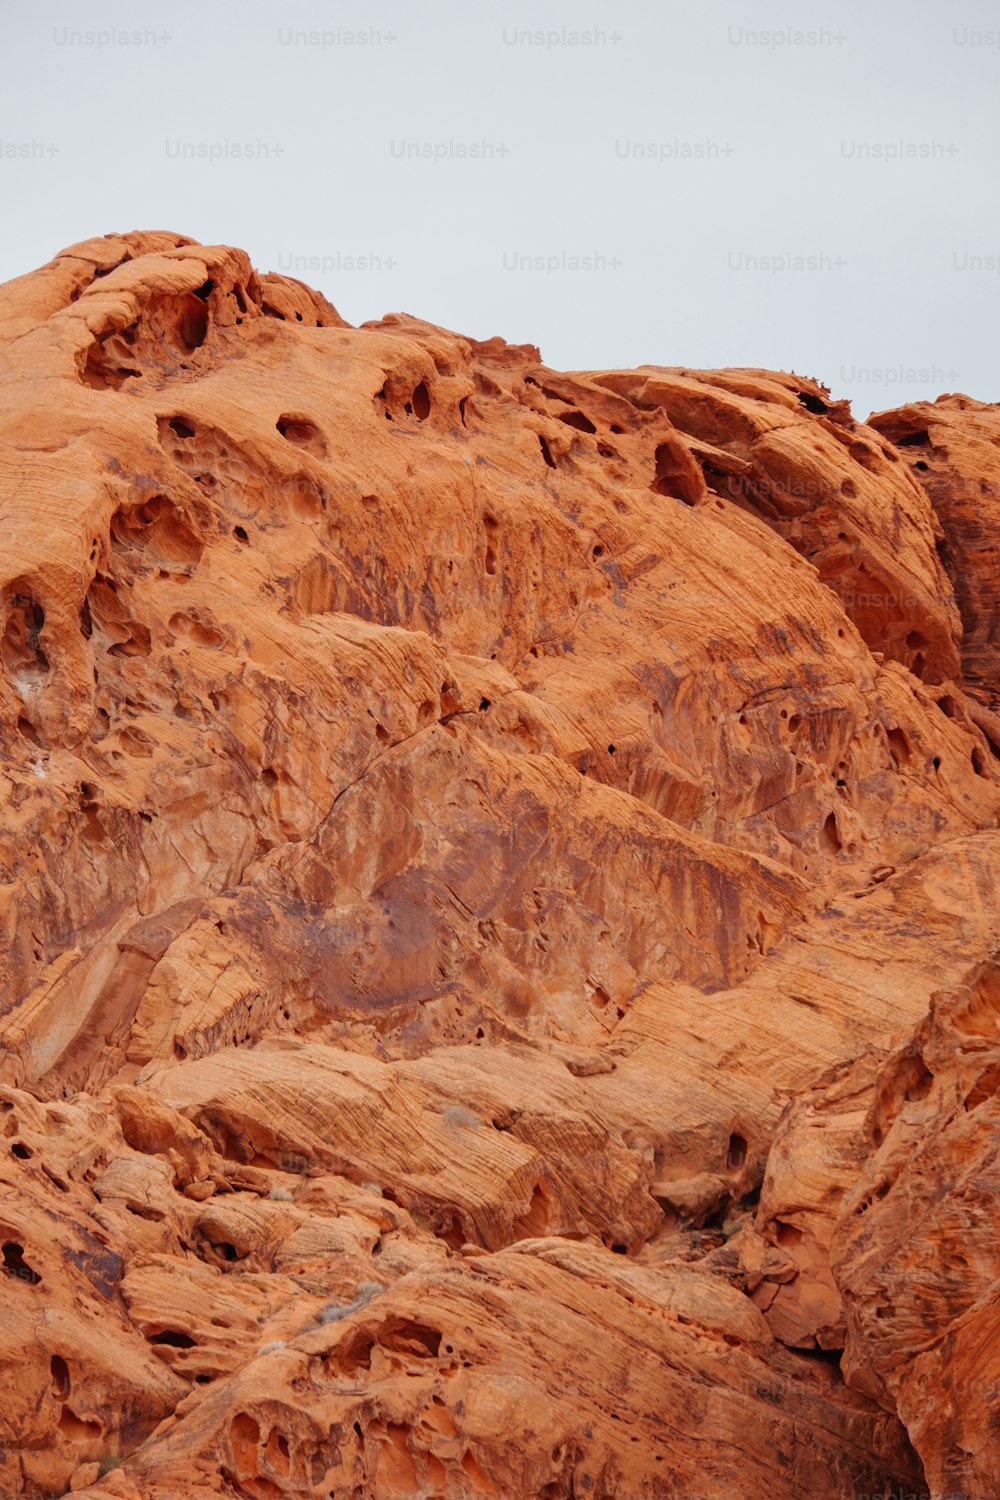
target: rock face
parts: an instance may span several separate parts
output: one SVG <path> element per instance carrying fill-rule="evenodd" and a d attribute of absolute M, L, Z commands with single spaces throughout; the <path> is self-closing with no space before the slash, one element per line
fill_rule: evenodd
<path fill-rule="evenodd" d="M 0 1121 L 1 1489 L 10 1495 L 428 1497 L 993 1496 L 1000 1464 L 995 1092 L 1000 1084 L 998 598 L 1000 422 L 995 410 L 956 396 L 859 424 L 814 381 L 757 371 L 554 373 L 531 347 L 475 342 L 402 316 L 355 329 L 299 282 L 255 274 L 244 253 L 152 232 L 85 241 L 0 292 L 0 590 Z"/>

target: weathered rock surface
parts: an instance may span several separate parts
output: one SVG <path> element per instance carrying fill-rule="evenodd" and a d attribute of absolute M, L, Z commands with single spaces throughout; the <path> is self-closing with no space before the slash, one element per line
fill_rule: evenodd
<path fill-rule="evenodd" d="M 814 381 L 757 371 L 555 373 L 528 347 L 474 342 L 403 316 L 355 329 L 300 283 L 254 273 L 244 253 L 161 233 L 96 238 L 0 291 L 0 932 L 0 1228 L 2 1232 L 0 1490 L 19 1495 L 469 1497 L 989 1495 L 1000 1465 L 995 1196 L 1000 809 L 996 564 L 1000 471 L 995 410 L 956 396 L 859 424 Z"/>
<path fill-rule="evenodd" d="M 871 424 L 896 445 L 913 474 L 927 491 L 941 528 L 939 551 L 952 579 L 962 619 L 962 668 L 968 694 L 994 712 L 1000 705 L 1000 461 L 1000 412 L 994 407 L 957 394 L 875 415 Z M 995 745 L 1000 741 L 1000 724 L 984 724 Z"/>

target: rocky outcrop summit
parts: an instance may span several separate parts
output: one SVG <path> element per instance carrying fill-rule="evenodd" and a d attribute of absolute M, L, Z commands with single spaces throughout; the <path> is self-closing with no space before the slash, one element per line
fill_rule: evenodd
<path fill-rule="evenodd" d="M 97 1500 L 478 1497 L 482 1500 L 995 1497 L 1000 1463 L 1000 1219 L 997 1172 L 1000 1071 L 1000 410 L 956 395 L 859 422 L 816 381 L 757 370 L 556 373 L 533 347 L 474 341 L 401 315 L 352 329 L 323 297 L 287 277 L 256 274 L 245 254 L 164 232 L 89 239 L 0 291 L 0 1246 L 0 1492 L 37 1499 L 72 1491 Z"/>

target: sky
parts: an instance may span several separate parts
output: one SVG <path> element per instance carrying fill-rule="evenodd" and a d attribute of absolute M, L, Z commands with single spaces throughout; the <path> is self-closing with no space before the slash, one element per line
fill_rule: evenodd
<path fill-rule="evenodd" d="M 843 0 L 839 3 L 731 0 L 504 0 L 291 0 L 197 0 L 92 5 L 38 1 L 7 11 L 0 125 L 1 281 L 34 268 L 71 243 L 105 232 L 158 228 L 244 248 L 259 271 L 282 271 L 319 288 L 352 324 L 402 311 L 471 336 L 536 344 L 552 368 L 756 366 L 810 375 L 851 401 L 855 416 L 952 391 L 1000 401 L 1000 364 L 994 354 L 1000 305 L 1000 11 L 988 0 Z"/>

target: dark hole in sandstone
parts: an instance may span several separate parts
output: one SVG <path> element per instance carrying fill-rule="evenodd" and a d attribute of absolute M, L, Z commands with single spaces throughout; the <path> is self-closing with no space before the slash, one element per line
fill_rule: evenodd
<path fill-rule="evenodd" d="M 169 428 L 181 439 L 189 439 L 195 437 L 195 429 L 193 425 L 180 415 L 170 419 L 168 423 Z"/>
<path fill-rule="evenodd" d="M 933 1075 L 927 1067 L 921 1054 L 917 1054 L 916 1058 L 909 1061 L 908 1074 L 903 1095 L 905 1102 L 918 1102 L 923 1100 L 928 1094 L 933 1083 Z"/>
<path fill-rule="evenodd" d="M 887 731 L 887 735 L 890 753 L 894 761 L 898 767 L 905 767 L 910 761 L 910 747 L 906 736 L 900 728 L 896 727 Z"/>
<path fill-rule="evenodd" d="M 813 415 L 824 415 L 830 410 L 829 406 L 820 398 L 808 392 L 798 392 L 798 402 Z"/>
<path fill-rule="evenodd" d="M 248 533 L 242 526 L 236 525 L 233 529 L 233 533 L 237 540 L 243 543 L 248 543 Z"/>
<path fill-rule="evenodd" d="M 896 440 L 897 446 L 907 447 L 916 446 L 930 446 L 930 441 L 928 429 L 922 429 L 911 433 L 900 436 Z"/>
<path fill-rule="evenodd" d="M 277 431 L 289 442 L 303 448 L 317 456 L 324 457 L 327 452 L 326 441 L 316 424 L 306 417 L 283 413 L 276 422 Z"/>
<path fill-rule="evenodd" d="M 413 414 L 421 421 L 425 421 L 430 414 L 431 406 L 429 393 L 425 382 L 421 381 L 413 391 L 412 400 L 412 406 Z"/>
<path fill-rule="evenodd" d="M 194 351 L 204 343 L 208 329 L 208 314 L 205 305 L 195 297 L 187 302 L 181 314 L 179 329 L 180 338 L 187 350 Z"/>
<path fill-rule="evenodd" d="M 428 1326 L 409 1319 L 391 1317 L 383 1326 L 378 1335 L 378 1344 L 391 1352 L 414 1355 L 418 1357 L 437 1357 L 442 1337 L 440 1332 Z"/>
<path fill-rule="evenodd" d="M 31 1148 L 22 1142 L 16 1141 L 11 1145 L 11 1151 L 12 1155 L 21 1160 L 30 1160 L 34 1154 Z"/>
<path fill-rule="evenodd" d="M 929 472 L 929 466 L 924 460 L 917 460 L 914 466 L 917 469 L 923 472 Z"/>
<path fill-rule="evenodd" d="M 726 1163 L 729 1170 L 739 1170 L 744 1166 L 747 1156 L 747 1140 L 740 1134 L 735 1132 L 730 1135 L 728 1146 Z"/>
<path fill-rule="evenodd" d="M 201 286 L 195 289 L 194 295 L 204 301 L 207 300 L 214 289 L 214 285 L 211 280 L 207 280 Z M 245 306 L 241 310 L 245 311 Z"/>
<path fill-rule="evenodd" d="M 164 1345 L 176 1348 L 183 1349 L 194 1347 L 196 1341 L 188 1335 L 180 1331 L 172 1329 L 166 1329 L 149 1336 L 149 1342 L 160 1345 Z"/>
<path fill-rule="evenodd" d="M 5 1274 L 33 1285 L 39 1284 L 43 1278 L 25 1261 L 23 1246 L 12 1241 L 2 1244 L 3 1270 Z"/>
<path fill-rule="evenodd" d="M 484 696 L 480 701 L 479 707 L 480 711 L 485 711 L 489 709 L 491 705 L 491 700 Z"/>
<path fill-rule="evenodd" d="M 102 1429 L 100 1422 L 79 1418 L 69 1407 L 64 1407 L 58 1422 L 58 1426 L 61 1432 L 73 1441 L 88 1442 L 101 1437 Z"/>
<path fill-rule="evenodd" d="M 669 441 L 657 445 L 654 456 L 655 472 L 651 488 L 654 492 L 669 498 L 674 498 L 692 507 L 696 504 L 696 496 L 692 489 L 692 479 L 685 469 L 684 462 L 679 446 Z"/>
<path fill-rule="evenodd" d="M 554 469 L 556 465 L 547 441 L 544 436 L 539 435 L 539 442 L 542 455 L 547 466 Z"/>
<path fill-rule="evenodd" d="M 615 755 L 616 747 L 614 743 L 610 743 L 607 748 L 609 755 Z"/>
<path fill-rule="evenodd" d="M 558 414 L 558 420 L 575 429 L 585 433 L 592 434 L 596 433 L 596 428 L 593 422 L 583 413 L 578 410 Z"/>
<path fill-rule="evenodd" d="M 50 1373 L 53 1392 L 58 1398 L 63 1399 L 69 1395 L 71 1386 L 68 1367 L 65 1360 L 60 1355 L 53 1355 L 50 1361 Z"/>

